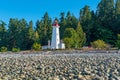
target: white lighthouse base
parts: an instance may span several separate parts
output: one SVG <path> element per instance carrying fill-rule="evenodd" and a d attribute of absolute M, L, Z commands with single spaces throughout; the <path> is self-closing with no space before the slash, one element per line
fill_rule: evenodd
<path fill-rule="evenodd" d="M 53 26 L 52 35 L 51 48 L 52 49 L 59 49 L 60 40 L 59 35 L 59 27 Z"/>
<path fill-rule="evenodd" d="M 44 45 L 46 46 L 42 46 L 42 50 L 49 49 L 53 49 L 51 50 L 56 49 L 50 46 L 52 45 Z M 61 42 L 58 47 L 57 49 L 65 49 L 65 44 Z"/>

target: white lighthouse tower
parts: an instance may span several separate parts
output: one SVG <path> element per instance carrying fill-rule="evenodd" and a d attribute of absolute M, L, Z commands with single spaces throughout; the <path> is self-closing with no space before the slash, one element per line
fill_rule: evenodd
<path fill-rule="evenodd" d="M 57 20 L 55 20 L 52 26 L 53 27 L 52 32 L 52 38 L 51 45 L 51 49 L 59 49 L 60 41 L 59 31 L 59 27 L 60 27 Z"/>
<path fill-rule="evenodd" d="M 65 45 L 61 39 L 60 41 L 59 27 L 60 29 L 59 23 L 58 25 L 58 20 L 54 20 L 54 22 L 52 26 L 53 27 L 52 32 L 52 37 L 51 44 L 49 39 L 48 44 L 47 46 L 42 46 L 42 49 L 65 49 Z"/>

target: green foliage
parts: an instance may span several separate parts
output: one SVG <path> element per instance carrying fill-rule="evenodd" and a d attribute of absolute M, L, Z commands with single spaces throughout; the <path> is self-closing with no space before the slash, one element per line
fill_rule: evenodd
<path fill-rule="evenodd" d="M 66 28 L 64 35 L 64 40 L 66 44 L 65 45 L 71 45 L 67 48 L 77 48 L 79 44 L 78 34 L 76 32 L 73 28 Z M 67 43 L 68 40 L 68 44 Z M 71 43 L 70 44 L 70 42 L 71 42 Z"/>
<path fill-rule="evenodd" d="M 73 40 L 73 42 L 72 42 L 73 44 L 71 44 L 71 48 L 75 48 L 77 46 L 77 42 L 78 42 L 77 36 L 78 36 L 76 32 L 73 28 L 66 28 L 65 32 L 64 32 L 64 38 L 69 38 L 71 42 Z M 70 39 L 70 38 L 72 38 Z M 71 39 L 73 39 L 71 40 Z M 68 39 L 67 39 L 68 40 Z"/>
<path fill-rule="evenodd" d="M 1 21 L 0 22 L 0 46 L 6 46 L 7 44 L 7 31 L 5 25 L 6 25 L 5 22 Z"/>
<path fill-rule="evenodd" d="M 75 33 L 75 30 L 72 28 L 66 28 L 64 35 L 64 37 L 68 37 L 69 38 L 74 37 Z"/>
<path fill-rule="evenodd" d="M 39 42 L 39 35 L 37 31 L 35 31 L 34 36 L 34 42 Z"/>
<path fill-rule="evenodd" d="M 91 44 L 93 48 L 101 49 L 105 49 L 107 46 L 107 44 L 102 40 L 97 40 L 91 43 Z"/>
<path fill-rule="evenodd" d="M 35 42 L 32 46 L 32 49 L 36 50 L 38 50 L 36 51 L 41 50 L 41 45 L 39 43 Z"/>
<path fill-rule="evenodd" d="M 60 38 L 63 39 L 64 38 L 64 34 L 63 34 L 65 30 L 67 21 L 66 22 L 65 13 L 64 12 L 60 13 L 61 18 L 60 16 L 60 24 L 59 22 L 60 26 Z"/>
<path fill-rule="evenodd" d="M 18 26 L 19 20 L 17 19 L 13 19 L 11 18 L 9 22 L 8 29 L 8 40 L 9 48 L 11 48 L 17 46 L 17 42 L 19 35 L 19 30 L 20 32 L 19 28 L 19 24 Z"/>
<path fill-rule="evenodd" d="M 46 45 L 49 39 L 50 40 L 51 40 L 52 32 L 52 21 L 47 12 L 46 12 L 40 21 L 38 20 L 36 24 L 36 30 L 40 36 L 40 41 L 42 45 Z"/>
<path fill-rule="evenodd" d="M 80 20 L 82 24 L 83 22 L 83 24 L 90 21 L 88 20 L 91 20 L 92 16 L 91 17 L 90 7 L 86 5 L 85 7 L 80 10 Z"/>
<path fill-rule="evenodd" d="M 2 52 L 7 52 L 7 47 L 1 47 L 0 50 Z"/>
<path fill-rule="evenodd" d="M 27 41 L 26 37 L 28 32 L 27 31 L 27 27 L 28 25 L 25 19 L 21 19 L 21 21 L 20 19 L 18 23 L 19 27 L 18 29 L 18 33 L 17 37 L 18 35 L 16 43 L 17 47 L 18 47 L 23 50 L 26 50 L 27 49 L 26 45 L 27 45 L 26 39 Z M 16 34 L 16 33 L 15 32 L 15 34 Z M 23 44 L 24 44 L 24 45 L 23 46 Z M 15 47 L 16 47 L 16 46 L 15 45 Z"/>
<path fill-rule="evenodd" d="M 8 45 L 7 43 L 9 49 L 12 49 L 13 47 L 17 47 L 16 46 L 21 48 L 22 49 L 26 49 L 26 40 L 25 42 L 26 38 L 27 30 L 26 31 L 27 23 L 25 20 L 26 19 L 17 20 L 19 19 L 13 19 L 11 18 L 9 22 L 7 34 L 7 39 L 8 37 L 7 41 Z"/>
<path fill-rule="evenodd" d="M 20 48 L 14 48 L 16 47 L 12 48 L 12 52 L 20 52 Z"/>
<path fill-rule="evenodd" d="M 28 28 L 26 30 L 26 37 L 25 37 L 27 42 L 26 47 L 27 49 L 31 49 L 31 47 L 35 40 L 35 36 L 34 35 L 35 33 L 33 27 L 33 22 L 31 21 L 30 20 Z"/>
<path fill-rule="evenodd" d="M 74 42 L 72 38 L 64 38 L 64 41 L 66 48 L 70 49 L 71 47 L 72 49 L 72 45 L 74 44 Z"/>
<path fill-rule="evenodd" d="M 120 50 L 120 34 L 118 34 L 118 37 L 116 45 Z"/>
<path fill-rule="evenodd" d="M 116 0 L 116 4 L 115 4 L 115 13 L 114 14 L 115 15 L 114 22 L 112 23 L 112 29 L 114 33 L 116 34 L 116 37 L 117 37 L 117 34 L 119 34 L 120 31 L 120 27 L 119 26 L 120 25 L 120 0 Z M 116 39 L 118 39 L 116 38 Z"/>
<path fill-rule="evenodd" d="M 115 8 L 115 12 L 118 16 L 120 13 L 120 0 L 116 0 Z"/>
<path fill-rule="evenodd" d="M 72 13 L 72 16 L 69 10 L 66 15 L 66 16 L 65 18 L 65 13 L 63 12 L 59 15 L 61 16 L 60 19 L 60 35 L 61 33 L 60 38 L 63 39 L 64 38 L 64 34 L 62 33 L 64 33 L 66 28 L 71 28 L 76 29 L 78 20 Z"/>
<path fill-rule="evenodd" d="M 81 48 L 85 43 L 85 38 L 86 40 L 85 36 L 84 31 L 83 33 L 82 26 L 81 27 L 80 22 L 78 22 L 77 25 L 77 27 L 75 31 L 74 28 L 66 28 L 65 32 L 64 33 L 64 41 L 66 45 L 67 48 Z"/>
<path fill-rule="evenodd" d="M 85 43 L 86 39 L 86 37 L 85 33 L 84 33 L 81 25 L 79 21 L 76 29 L 76 31 L 78 36 L 77 37 L 77 48 L 81 48 Z"/>
<path fill-rule="evenodd" d="M 99 36 L 99 39 L 101 39 L 107 42 L 108 43 L 112 44 L 113 46 L 115 44 L 115 40 L 117 35 L 115 34 L 117 33 L 119 28 L 117 23 L 117 27 L 115 24 L 119 21 L 118 20 L 116 21 L 117 16 L 115 16 L 115 9 L 116 9 L 115 5 L 114 0 L 108 0 L 110 1 L 106 0 L 101 0 L 99 4 L 98 3 L 97 11 L 97 15 L 96 13 L 97 18 L 96 19 L 97 23 L 96 26 L 99 25 L 98 29 L 101 30 L 97 32 L 100 32 L 95 36 Z"/>
<path fill-rule="evenodd" d="M 86 34 L 86 42 L 87 40 L 86 44 L 89 45 L 91 41 L 91 32 L 92 34 L 91 30 L 93 26 L 92 14 L 90 10 L 90 7 L 86 5 L 85 7 L 80 10 L 80 19 L 79 19 L 82 26 L 83 30 Z"/>

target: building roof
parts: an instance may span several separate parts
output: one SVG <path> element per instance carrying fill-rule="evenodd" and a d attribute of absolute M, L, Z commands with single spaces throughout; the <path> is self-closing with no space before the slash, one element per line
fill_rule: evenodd
<path fill-rule="evenodd" d="M 54 22 L 52 26 L 54 26 L 59 27 L 58 20 L 54 20 Z"/>

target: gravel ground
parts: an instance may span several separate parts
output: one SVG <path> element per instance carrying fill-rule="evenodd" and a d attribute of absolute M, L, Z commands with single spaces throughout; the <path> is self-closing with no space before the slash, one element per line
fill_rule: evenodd
<path fill-rule="evenodd" d="M 8 54 L 0 54 L 0 80 L 120 80 L 120 54 L 114 53 L 108 53 L 110 54 L 104 53 L 74 53 L 70 54 L 66 53 L 62 53 L 58 52 L 58 53 L 49 51 L 47 52 L 37 52 L 33 54 L 16 54 L 12 53 Z"/>

